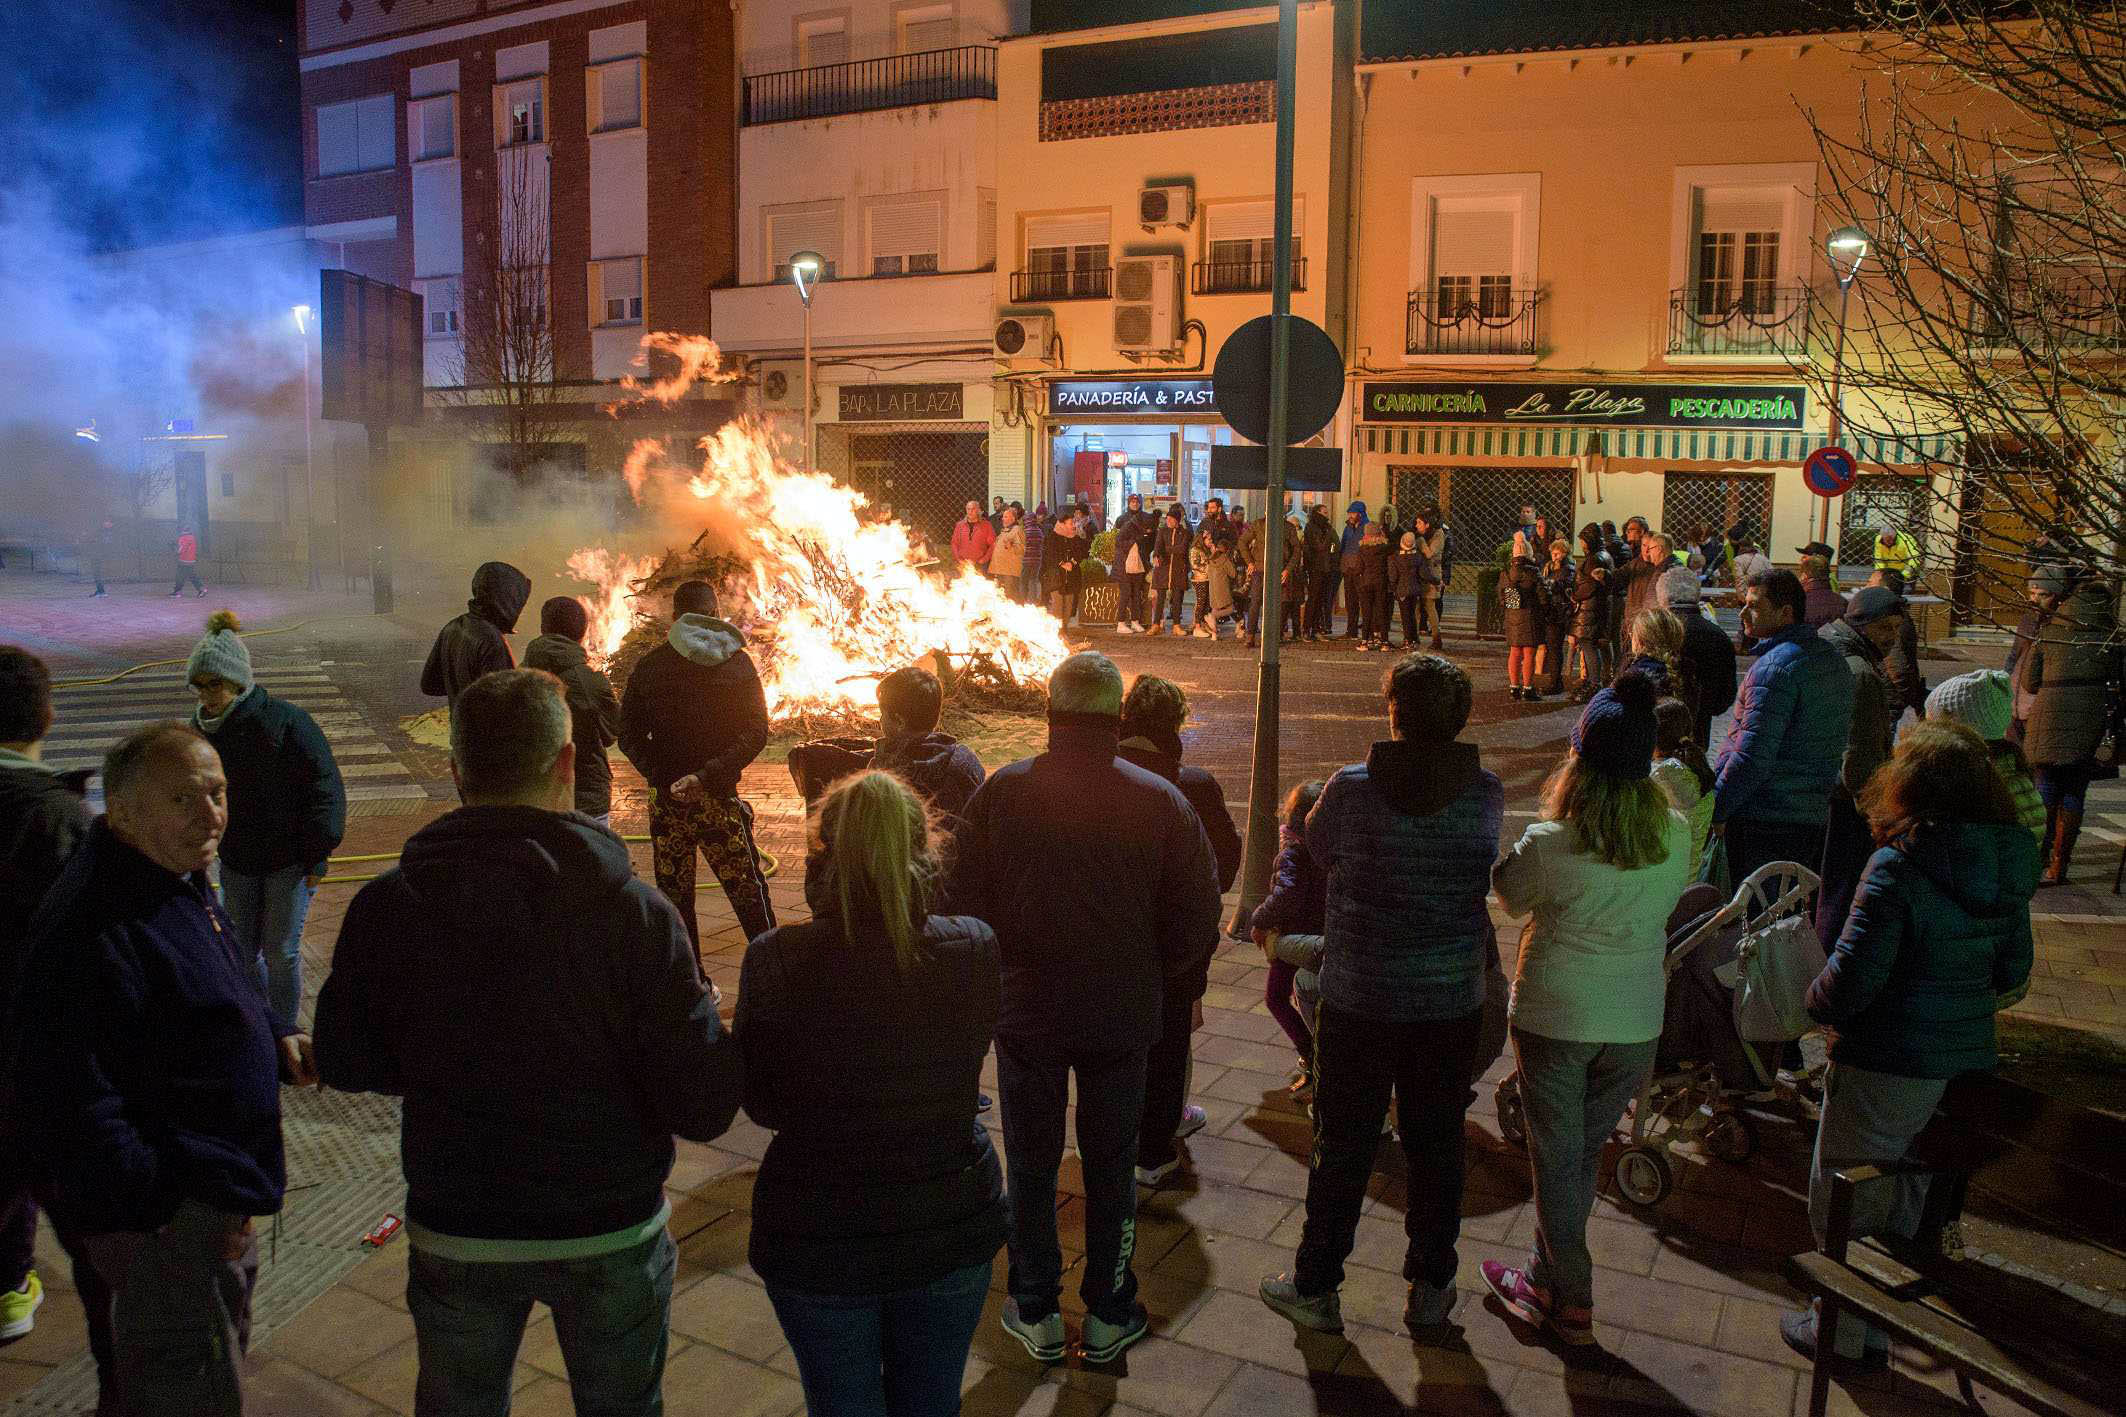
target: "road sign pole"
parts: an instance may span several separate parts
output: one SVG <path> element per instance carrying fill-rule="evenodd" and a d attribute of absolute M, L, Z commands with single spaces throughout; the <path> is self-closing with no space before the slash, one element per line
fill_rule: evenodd
<path fill-rule="evenodd" d="M 1292 211 L 1294 178 L 1297 0 L 1279 0 L 1275 127 L 1275 190 L 1266 508 L 1264 513 L 1263 584 L 1257 613 L 1261 639 L 1252 768 L 1240 900 L 1230 931 L 1244 935 L 1253 910 L 1266 894 L 1278 835 L 1277 800 L 1280 783 L 1279 718 L 1284 510 L 1284 484 L 1290 400 L 1289 380 Z"/>
<path fill-rule="evenodd" d="M 1827 445 L 1838 446 L 1842 431 L 1842 397 L 1841 393 L 1842 367 L 1846 338 L 1851 281 L 1841 282 L 1841 300 L 1829 394 Z M 1830 524 L 1830 499 L 1826 498 L 1822 507 L 1818 540 L 1828 543 Z"/>

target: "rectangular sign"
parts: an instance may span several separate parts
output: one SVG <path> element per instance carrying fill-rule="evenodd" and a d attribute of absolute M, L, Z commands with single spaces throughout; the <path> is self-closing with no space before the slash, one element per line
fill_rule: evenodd
<path fill-rule="evenodd" d="M 1232 490 L 1266 490 L 1268 485 L 1267 446 L 1255 444 L 1215 445 L 1211 450 L 1211 486 Z M 1287 491 L 1336 492 L 1342 487 L 1342 449 L 1330 447 L 1293 446 L 1287 449 L 1285 485 Z"/>
<path fill-rule="evenodd" d="M 1756 384 L 1669 384 L 1584 382 L 1386 381 L 1365 383 L 1360 418 L 1369 423 L 1437 423 L 1544 424 L 1779 430 L 1802 428 L 1806 394 L 1803 386 Z"/>
<path fill-rule="evenodd" d="M 1115 380 L 1056 380 L 1050 384 L 1050 410 L 1052 414 L 1150 414 L 1174 412 L 1215 413 L 1212 381 L 1207 378 L 1148 378 Z"/>
<path fill-rule="evenodd" d="M 418 424 L 425 401 L 422 296 L 412 291 L 340 269 L 320 271 L 320 376 L 321 416 L 326 419 L 364 423 L 375 427 Z"/>
<path fill-rule="evenodd" d="M 963 418 L 963 386 L 958 383 L 922 383 L 918 384 L 864 384 L 839 386 L 839 418 L 843 421 L 957 421 Z"/>

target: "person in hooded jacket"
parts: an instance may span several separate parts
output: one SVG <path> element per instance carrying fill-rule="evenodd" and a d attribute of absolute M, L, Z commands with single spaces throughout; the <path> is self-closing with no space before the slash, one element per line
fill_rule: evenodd
<path fill-rule="evenodd" d="M 1174 784 L 1191 806 L 1212 847 L 1220 893 L 1231 889 L 1241 862 L 1242 840 L 1228 809 L 1224 789 L 1206 769 L 1185 764 L 1179 731 L 1189 716 L 1186 696 L 1178 686 L 1162 678 L 1139 675 L 1123 701 L 1117 756 Z M 1144 1108 L 1138 1134 L 1137 1177 L 1141 1185 L 1158 1185 L 1180 1165 L 1175 1143 L 1201 1130 L 1208 1120 L 1204 1108 L 1188 1103 L 1191 1037 L 1200 1015 L 1200 999 L 1208 983 L 1206 958 L 1203 978 L 1191 978 L 1183 988 L 1169 988 L 1162 1011 L 1161 1035 L 1148 1053 Z"/>
<path fill-rule="evenodd" d="M 974 751 L 949 734 L 936 731 L 943 707 L 943 689 L 935 674 L 917 664 L 895 670 L 881 678 L 877 692 L 881 734 L 875 739 L 847 737 L 812 740 L 792 748 L 787 761 L 791 775 L 810 811 L 836 781 L 865 770 L 891 771 L 914 788 L 937 817 L 942 836 L 940 847 L 949 862 L 951 845 L 962 825 L 966 804 L 984 780 L 985 769 Z"/>
<path fill-rule="evenodd" d="M 438 633 L 421 675 L 420 688 L 425 695 L 445 697 L 453 707 L 460 692 L 488 672 L 516 667 L 505 637 L 513 633 L 530 594 L 530 581 L 521 571 L 506 562 L 490 561 L 475 569 L 466 611 L 446 623 Z"/>
<path fill-rule="evenodd" d="M 580 599 L 557 595 L 541 605 L 540 634 L 526 648 L 523 666 L 551 672 L 564 685 L 573 727 L 576 786 L 575 809 L 603 825 L 609 825 L 612 793 L 612 775 L 607 749 L 619 738 L 621 708 L 608 676 L 590 667 L 583 641 L 588 629 L 588 613 Z"/>
<path fill-rule="evenodd" d="M 1367 506 L 1363 500 L 1354 500 L 1347 506 L 1345 523 L 1339 535 L 1338 550 L 1338 574 L 1343 586 L 1346 616 L 1345 639 L 1363 642 L 1363 603 L 1358 581 L 1359 550 L 1368 522 Z"/>
<path fill-rule="evenodd" d="M 1356 589 L 1363 633 L 1358 648 L 1362 651 L 1386 652 L 1392 591 L 1391 582 L 1391 550 L 1383 520 L 1373 520 L 1365 525 L 1356 549 L 1356 567 L 1346 574 Z"/>
<path fill-rule="evenodd" d="M 1419 595 L 1419 627 L 1430 632 L 1429 648 L 1436 652 L 1443 648 L 1441 612 L 1449 567 L 1450 533 L 1442 521 L 1440 510 L 1436 505 L 1427 505 L 1414 517 L 1414 529 L 1417 536 Z M 1417 648 L 1413 640 L 1408 648 Z"/>
<path fill-rule="evenodd" d="M 753 836 L 753 808 L 737 794 L 742 772 L 765 748 L 769 734 L 764 692 L 741 630 L 718 617 L 716 589 L 705 580 L 683 582 L 673 594 L 674 620 L 665 643 L 654 648 L 635 666 L 622 695 L 619 746 L 650 787 L 649 821 L 656 881 L 678 912 L 699 952 L 699 930 L 694 904 L 696 853 L 704 855 L 718 878 L 748 941 L 776 924 Z"/>
<path fill-rule="evenodd" d="M 742 1097 L 738 1043 L 721 1027 L 687 932 L 669 902 L 634 875 L 624 842 L 574 811 L 572 723 L 561 683 L 541 670 L 491 673 L 463 692 L 452 725 L 452 771 L 463 804 L 409 838 L 397 866 L 362 887 L 350 904 L 317 1009 L 316 1057 L 328 1086 L 403 1098 L 402 1153 L 407 1182 L 408 1301 L 418 1345 L 417 1405 L 422 1412 L 506 1412 L 517 1351 L 534 1301 L 549 1306 L 578 1410 L 649 1417 L 659 1406 L 676 1257 L 664 1187 L 676 1158 L 674 1137 L 709 1143 L 728 1129 Z"/>
<path fill-rule="evenodd" d="M 251 661 L 235 615 L 225 610 L 208 617 L 208 629 L 187 660 L 186 678 L 199 703 L 191 722 L 215 748 L 227 780 L 229 824 L 220 845 L 220 889 L 240 947 L 261 962 L 269 1002 L 281 1021 L 293 1028 L 302 999 L 301 939 L 309 906 L 345 831 L 346 799 L 342 777 L 328 742 L 312 717 L 297 704 L 274 698 L 254 681 Z"/>
<path fill-rule="evenodd" d="M 2030 907 L 2040 859 L 1982 740 L 1962 725 L 1929 720 L 1906 729 L 1889 761 L 1869 783 L 1862 803 L 1879 847 L 1865 870 L 1838 943 L 1806 996 L 1810 1016 L 1832 1032 L 1830 1061 L 1811 1170 L 1808 1213 L 1819 1243 L 1826 1237 L 1832 1174 L 1860 1164 L 1896 1165 L 1932 1117 L 1951 1078 L 1997 1065 L 1995 1015 L 2026 991 L 2034 960 Z M 1925 1177 L 1909 1176 L 1856 1195 L 1854 1234 L 1914 1234 L 1925 1198 Z M 1832 1342 L 1838 1368 L 1877 1371 L 1887 1362 L 1887 1337 L 1848 1315 L 1840 1315 Z M 1813 1360 L 1820 1338 L 1817 1312 L 1805 1310 L 1782 1320 L 1782 1336 L 1799 1352 Z"/>
<path fill-rule="evenodd" d="M 2033 696 L 2021 741 L 2048 815 L 2043 886 L 2066 884 L 2083 816 L 2087 786 L 2096 776 L 2098 752 L 2113 729 L 2110 704 L 2117 692 L 2122 670 L 2112 592 L 2103 579 L 2084 577 L 2072 583 L 2039 625 L 2034 641 L 2018 663 L 2018 684 Z"/>
<path fill-rule="evenodd" d="M 1413 1329 L 1441 1324 L 1452 1309 L 1465 1160 L 1463 1121 L 1484 1021 L 1487 971 L 1497 945 L 1487 902 L 1504 814 L 1502 783 L 1481 765 L 1477 747 L 1458 740 L 1471 712 L 1472 688 L 1466 672 L 1440 656 L 1409 653 L 1382 678 L 1391 740 L 1374 744 L 1365 763 L 1344 767 L 1331 778 L 1306 822 L 1306 852 L 1328 875 L 1327 913 L 1316 1032 L 1315 1149 L 1296 1264 L 1290 1273 L 1264 1278 L 1259 1292 L 1267 1305 L 1306 1329 L 1341 1331 L 1339 1292 L 1392 1095 L 1409 1175 L 1404 1276 L 1410 1283 L 1405 1321 Z"/>
<path fill-rule="evenodd" d="M 1158 518 L 1144 507 L 1142 495 L 1133 493 L 1128 497 L 1126 510 L 1114 525 L 1114 569 L 1121 582 L 1117 623 L 1117 633 L 1144 633 L 1152 628 L 1149 591 L 1158 532 Z"/>
<path fill-rule="evenodd" d="M 1398 548 L 1390 558 L 1389 577 L 1390 596 L 1399 613 L 1405 650 L 1415 650 L 1418 638 L 1418 602 L 1423 591 L 1420 568 L 1423 557 L 1418 548 L 1418 533 L 1412 529 L 1401 534 Z"/>

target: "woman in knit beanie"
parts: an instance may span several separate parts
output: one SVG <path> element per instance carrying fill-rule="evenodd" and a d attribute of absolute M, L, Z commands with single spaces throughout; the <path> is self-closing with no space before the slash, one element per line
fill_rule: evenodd
<path fill-rule="evenodd" d="M 2014 707 L 2014 692 L 2010 676 L 2001 670 L 1979 669 L 1945 680 L 1930 693 L 1925 704 L 1925 718 L 1959 723 L 1971 729 L 1987 745 L 1994 767 L 2013 797 L 2019 819 L 2042 843 L 2046 833 L 2046 811 L 2029 765 L 2019 745 L 2008 738 Z"/>
<path fill-rule="evenodd" d="M 1520 953 L 1509 1013 L 1537 1208 L 1536 1241 L 1525 1269 L 1484 1261 L 1485 1281 L 1512 1313 L 1572 1344 L 1592 1344 L 1593 1272 L 1586 1237 L 1602 1147 L 1652 1066 L 1663 1019 L 1667 923 L 1691 877 L 1690 827 L 1650 776 L 1657 735 L 1654 687 L 1644 675 L 1628 671 L 1592 698 L 1571 735 L 1571 753 L 1545 786 L 1542 815 L 1494 871 L 1493 887 L 1509 915 L 1534 915 Z"/>

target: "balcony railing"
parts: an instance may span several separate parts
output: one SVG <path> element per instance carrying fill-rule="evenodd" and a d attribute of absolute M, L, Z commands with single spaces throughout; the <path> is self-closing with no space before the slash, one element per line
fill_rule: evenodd
<path fill-rule="evenodd" d="M 1011 298 L 1013 303 L 1103 299 L 1111 296 L 1112 266 L 1053 270 L 1018 270 L 1011 274 Z"/>
<path fill-rule="evenodd" d="M 1985 348 L 2024 346 L 2037 353 L 2052 351 L 2118 350 L 2126 347 L 2126 286 L 2092 276 L 2056 270 L 2011 275 L 1973 310 L 1977 342 Z"/>
<path fill-rule="evenodd" d="M 1777 286 L 1736 289 L 1692 286 L 1671 291 L 1667 353 L 1671 355 L 1757 356 L 1799 359 L 1806 353 L 1811 303 L 1810 292 L 1803 286 Z"/>
<path fill-rule="evenodd" d="M 744 80 L 744 123 L 750 125 L 828 117 L 907 106 L 996 97 L 995 50 L 990 46 L 959 47 L 748 76 Z"/>
<path fill-rule="evenodd" d="M 1437 289 L 1410 292 L 1406 312 L 1406 353 L 1410 355 L 1459 355 L 1532 356 L 1538 353 L 1538 321 L 1539 293 L 1514 291 L 1504 297 L 1471 295 L 1442 299 Z"/>
<path fill-rule="evenodd" d="M 1265 292 L 1273 288 L 1274 262 L 1267 260 L 1246 261 L 1201 261 L 1192 265 L 1192 292 L 1196 294 L 1213 294 Z M 1302 256 L 1292 260 L 1292 290 L 1305 290 L 1306 261 Z"/>

